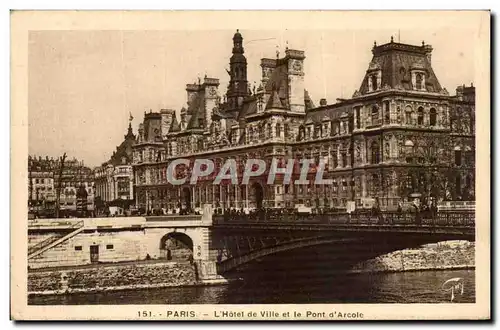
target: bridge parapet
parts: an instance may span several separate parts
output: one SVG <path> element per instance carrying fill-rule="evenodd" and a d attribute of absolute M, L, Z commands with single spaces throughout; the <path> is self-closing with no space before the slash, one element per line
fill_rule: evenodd
<path fill-rule="evenodd" d="M 76 227 L 83 227 L 87 229 L 108 228 L 123 228 L 165 226 L 187 226 L 191 227 L 196 226 L 209 226 L 213 223 L 211 213 L 209 216 L 195 215 L 173 215 L 159 216 L 137 217 L 115 217 L 93 218 L 49 219 L 44 219 L 28 220 L 28 230 L 49 230 L 72 229 Z"/>
<path fill-rule="evenodd" d="M 475 211 L 461 210 L 455 211 L 438 212 L 437 214 L 413 213 L 381 212 L 377 214 L 371 213 L 340 213 L 318 214 L 297 214 L 275 213 L 258 212 L 254 214 L 234 214 L 214 215 L 213 223 L 216 225 L 235 222 L 242 223 L 308 223 L 313 224 L 344 225 L 394 225 L 396 226 L 409 225 L 413 226 L 418 225 L 451 227 L 455 226 L 462 227 L 475 227 Z"/>

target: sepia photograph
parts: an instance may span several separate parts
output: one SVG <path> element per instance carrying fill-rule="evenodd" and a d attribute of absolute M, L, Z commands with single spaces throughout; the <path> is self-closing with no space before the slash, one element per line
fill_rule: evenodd
<path fill-rule="evenodd" d="M 17 172 L 12 172 L 11 274 L 13 313 L 22 319 L 107 319 L 127 310 L 125 319 L 185 320 L 341 320 L 425 318 L 436 319 L 489 319 L 489 208 L 489 70 L 490 12 L 232 12 L 15 12 L 11 14 L 13 53 L 25 55 L 13 69 L 12 144 L 20 144 L 11 156 Z M 258 16 L 266 18 L 260 26 L 254 22 Z M 68 314 L 55 311 L 68 307 Z"/>

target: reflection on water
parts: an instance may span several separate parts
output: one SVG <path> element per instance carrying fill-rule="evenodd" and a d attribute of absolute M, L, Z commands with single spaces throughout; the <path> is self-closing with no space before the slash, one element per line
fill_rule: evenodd
<path fill-rule="evenodd" d="M 112 292 L 96 294 L 75 294 L 63 296 L 41 296 L 29 298 L 29 304 L 45 305 L 58 304 L 72 305 L 79 304 L 267 304 L 292 303 L 296 304 L 307 303 L 450 303 L 451 292 L 442 290 L 442 284 L 449 279 L 459 277 L 464 279 L 464 291 L 462 295 L 455 293 L 454 303 L 475 303 L 475 275 L 474 270 L 451 270 L 449 271 L 423 271 L 396 273 L 362 274 L 351 274 L 335 275 L 323 273 L 293 275 L 289 272 L 265 273 L 226 285 L 214 286 L 173 288 Z"/>

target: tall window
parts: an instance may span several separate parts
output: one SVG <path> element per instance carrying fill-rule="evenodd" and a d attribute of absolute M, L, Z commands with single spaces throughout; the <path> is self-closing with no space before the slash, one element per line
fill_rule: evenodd
<path fill-rule="evenodd" d="M 414 145 L 412 141 L 411 140 L 407 140 L 405 143 L 405 148 L 406 160 L 409 164 L 410 163 L 413 161 L 414 151 Z"/>
<path fill-rule="evenodd" d="M 410 125 L 412 124 L 412 119 L 411 117 L 412 111 L 411 107 L 407 107 L 405 111 L 405 124 Z"/>
<path fill-rule="evenodd" d="M 342 151 L 341 154 L 342 163 L 342 167 L 346 167 L 348 165 L 347 162 L 347 155 L 346 151 Z"/>
<path fill-rule="evenodd" d="M 371 145 L 371 162 L 372 164 L 376 164 L 380 162 L 380 149 L 378 143 L 375 141 L 373 141 Z"/>
<path fill-rule="evenodd" d="M 390 108 L 389 101 L 385 101 L 384 104 L 384 116 L 385 124 L 390 124 Z"/>
<path fill-rule="evenodd" d="M 373 105 L 371 115 L 372 121 L 372 125 L 376 125 L 378 124 L 379 116 L 379 112 L 377 107 Z"/>
<path fill-rule="evenodd" d="M 420 107 L 418 108 L 417 117 L 417 124 L 419 125 L 423 125 L 424 123 L 424 111 L 422 107 Z"/>
<path fill-rule="evenodd" d="M 435 126 L 437 123 L 437 118 L 436 109 L 432 108 L 430 110 L 429 118 L 429 122 L 430 126 Z"/>
<path fill-rule="evenodd" d="M 455 163 L 456 166 L 461 166 L 462 162 L 462 153 L 460 149 L 455 149 L 454 153 Z"/>
<path fill-rule="evenodd" d="M 336 151 L 333 151 L 332 154 L 333 167 L 336 168 L 338 167 L 338 156 Z"/>
<path fill-rule="evenodd" d="M 281 136 L 281 126 L 278 122 L 276 125 L 276 136 L 279 137 Z"/>
<path fill-rule="evenodd" d="M 422 88 L 423 77 L 421 73 L 417 73 L 416 76 L 416 88 L 417 90 L 421 90 Z"/>
<path fill-rule="evenodd" d="M 289 127 L 287 123 L 285 123 L 284 126 L 284 137 L 287 138 L 288 138 L 289 132 Z"/>
<path fill-rule="evenodd" d="M 355 108 L 356 118 L 356 128 L 359 129 L 361 124 L 360 111 L 361 110 L 360 107 L 356 107 L 358 108 Z"/>
<path fill-rule="evenodd" d="M 375 91 L 378 89 L 377 82 L 377 77 L 376 75 L 372 75 L 371 77 L 372 85 L 372 90 Z"/>

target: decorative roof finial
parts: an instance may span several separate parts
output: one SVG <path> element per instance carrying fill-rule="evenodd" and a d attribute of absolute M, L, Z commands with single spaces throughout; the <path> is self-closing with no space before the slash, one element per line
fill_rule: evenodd
<path fill-rule="evenodd" d="M 423 40 L 422 42 L 422 46 L 425 46 L 425 42 Z"/>
<path fill-rule="evenodd" d="M 395 42 L 394 41 L 392 34 L 391 37 L 391 43 Z"/>
<path fill-rule="evenodd" d="M 276 58 L 279 59 L 279 54 L 280 54 L 279 50 L 279 46 L 277 44 L 276 46 Z"/>
<path fill-rule="evenodd" d="M 286 40 L 286 50 L 288 50 L 288 40 Z"/>
<path fill-rule="evenodd" d="M 377 47 L 377 44 L 375 40 L 374 43 L 374 47 Z"/>

